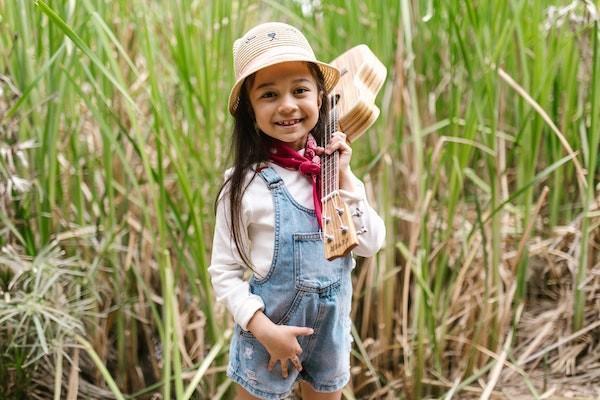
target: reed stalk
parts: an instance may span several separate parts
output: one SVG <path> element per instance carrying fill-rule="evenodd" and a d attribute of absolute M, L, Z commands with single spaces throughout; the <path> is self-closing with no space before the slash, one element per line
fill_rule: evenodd
<path fill-rule="evenodd" d="M 600 52 L 598 23 L 596 19 L 591 33 L 592 37 L 592 73 L 590 97 L 591 110 L 588 139 L 589 146 L 587 150 L 587 187 L 582 200 L 583 206 L 581 224 L 581 238 L 578 263 L 575 276 L 574 295 L 573 329 L 578 330 L 583 328 L 586 296 L 582 285 L 586 277 L 590 262 L 589 256 L 591 247 L 590 242 L 590 210 L 597 201 L 595 191 L 596 174 L 598 169 L 597 156 L 600 140 L 600 83 Z"/>

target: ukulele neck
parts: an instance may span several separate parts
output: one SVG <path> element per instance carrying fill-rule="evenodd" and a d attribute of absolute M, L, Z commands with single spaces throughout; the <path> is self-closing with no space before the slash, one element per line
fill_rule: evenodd
<path fill-rule="evenodd" d="M 331 154 L 321 156 L 321 194 L 323 200 L 334 192 L 339 191 L 339 153 L 336 151 Z M 331 141 L 333 133 L 336 131 L 337 121 L 336 109 L 333 105 L 330 116 L 330 120 L 325 131 L 323 142 L 323 147 L 326 147 Z"/>

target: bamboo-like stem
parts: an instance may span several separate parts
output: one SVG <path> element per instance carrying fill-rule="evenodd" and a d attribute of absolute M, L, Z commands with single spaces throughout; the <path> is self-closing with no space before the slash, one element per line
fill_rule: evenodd
<path fill-rule="evenodd" d="M 211 364 L 217 357 L 231 336 L 232 332 L 231 330 L 227 330 L 218 342 L 213 346 L 200 365 L 196 370 L 196 371 L 185 390 L 185 392 L 182 397 L 178 397 L 182 400 L 186 400 L 190 399 L 203 377 L 206 373 Z"/>
<path fill-rule="evenodd" d="M 75 339 L 82 345 L 84 349 L 88 354 L 102 375 L 109 387 L 113 393 L 117 400 L 125 400 L 125 398 L 119 389 L 114 380 L 102 361 L 89 342 L 79 335 L 75 335 Z"/>
<path fill-rule="evenodd" d="M 574 294 L 573 330 L 578 330 L 583 327 L 585 300 L 585 291 L 581 286 L 585 279 L 588 267 L 591 244 L 589 243 L 590 231 L 590 217 L 588 214 L 595 202 L 594 182 L 597 169 L 597 154 L 599 150 L 600 138 L 600 82 L 600 51 L 598 21 L 594 21 L 594 27 L 592 31 L 593 54 L 592 73 L 592 86 L 590 94 L 591 112 L 588 158 L 588 172 L 586 190 L 582 191 L 583 199 L 583 205 L 581 227 L 581 238 L 577 270 L 575 275 Z"/>
<path fill-rule="evenodd" d="M 55 363 L 56 367 L 54 377 L 54 400 L 61 400 L 62 385 L 63 357 L 63 350 L 62 346 L 57 346 L 55 353 Z"/>

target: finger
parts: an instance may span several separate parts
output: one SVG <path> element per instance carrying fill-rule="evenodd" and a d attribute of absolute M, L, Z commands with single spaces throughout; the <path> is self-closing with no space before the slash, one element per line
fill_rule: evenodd
<path fill-rule="evenodd" d="M 349 144 L 345 141 L 341 142 L 339 142 L 340 149 L 343 149 L 344 152 L 351 152 L 352 150 L 352 149 Z"/>
<path fill-rule="evenodd" d="M 331 148 L 341 142 L 344 142 L 344 139 L 339 136 L 332 136 L 332 137 L 327 146 L 327 148 Z"/>
<path fill-rule="evenodd" d="M 288 376 L 288 361 L 287 359 L 285 360 L 280 360 L 281 370 L 282 368 L 282 374 L 283 378 L 287 378 Z"/>
<path fill-rule="evenodd" d="M 337 133 L 332 136 L 330 141 L 329 141 L 328 145 L 332 145 L 338 143 L 342 143 L 347 144 L 351 143 L 347 140 L 347 136 L 345 134 L 341 133 Z"/>
<path fill-rule="evenodd" d="M 347 135 L 339 130 L 332 135 L 331 142 L 335 142 L 339 141 L 342 142 L 347 143 Z"/>
<path fill-rule="evenodd" d="M 325 154 L 331 154 L 340 149 L 340 143 L 342 143 L 338 140 L 336 141 L 332 141 L 327 147 L 325 152 L 327 153 Z"/>
<path fill-rule="evenodd" d="M 341 151 L 339 152 L 349 153 L 352 151 L 351 147 L 344 141 L 336 141 L 335 143 L 331 143 L 328 147 L 326 151 L 327 154 L 331 154 L 337 150 Z"/>
<path fill-rule="evenodd" d="M 290 359 L 294 367 L 298 371 L 302 371 L 302 366 L 298 357 L 292 357 L 294 358 Z"/>
<path fill-rule="evenodd" d="M 268 365 L 268 371 L 272 371 L 277 361 L 272 358 L 270 358 Z"/>
<path fill-rule="evenodd" d="M 341 131 L 336 131 L 334 134 L 334 136 L 338 137 L 342 139 L 346 139 L 347 135 L 343 132 Z"/>
<path fill-rule="evenodd" d="M 307 327 L 303 327 L 291 326 L 294 335 L 297 336 L 308 336 L 313 334 L 314 332 L 315 331 L 311 328 Z"/>

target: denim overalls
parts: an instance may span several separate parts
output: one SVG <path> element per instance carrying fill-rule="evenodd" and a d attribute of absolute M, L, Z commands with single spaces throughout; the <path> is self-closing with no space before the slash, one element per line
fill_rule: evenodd
<path fill-rule="evenodd" d="M 270 372 L 268 368 L 269 354 L 254 336 L 236 325 L 230 347 L 228 376 L 253 395 L 265 399 L 284 399 L 298 379 L 306 380 L 316 391 L 331 392 L 341 389 L 349 380 L 349 359 L 351 347 L 351 323 L 349 318 L 352 292 L 351 279 L 352 259 L 350 254 L 330 262 L 325 259 L 321 234 L 314 211 L 300 205 L 289 194 L 282 179 L 272 168 L 268 167 L 259 172 L 271 192 L 274 206 L 274 226 L 275 236 L 273 261 L 266 277 L 254 276 L 250 281 L 250 290 L 263 299 L 265 306 L 264 312 L 274 323 L 313 328 L 315 332 L 310 336 L 301 336 L 297 338 L 303 351 L 299 357 L 303 367 L 300 373 L 289 362 L 287 379 L 282 377 L 280 362 Z"/>

